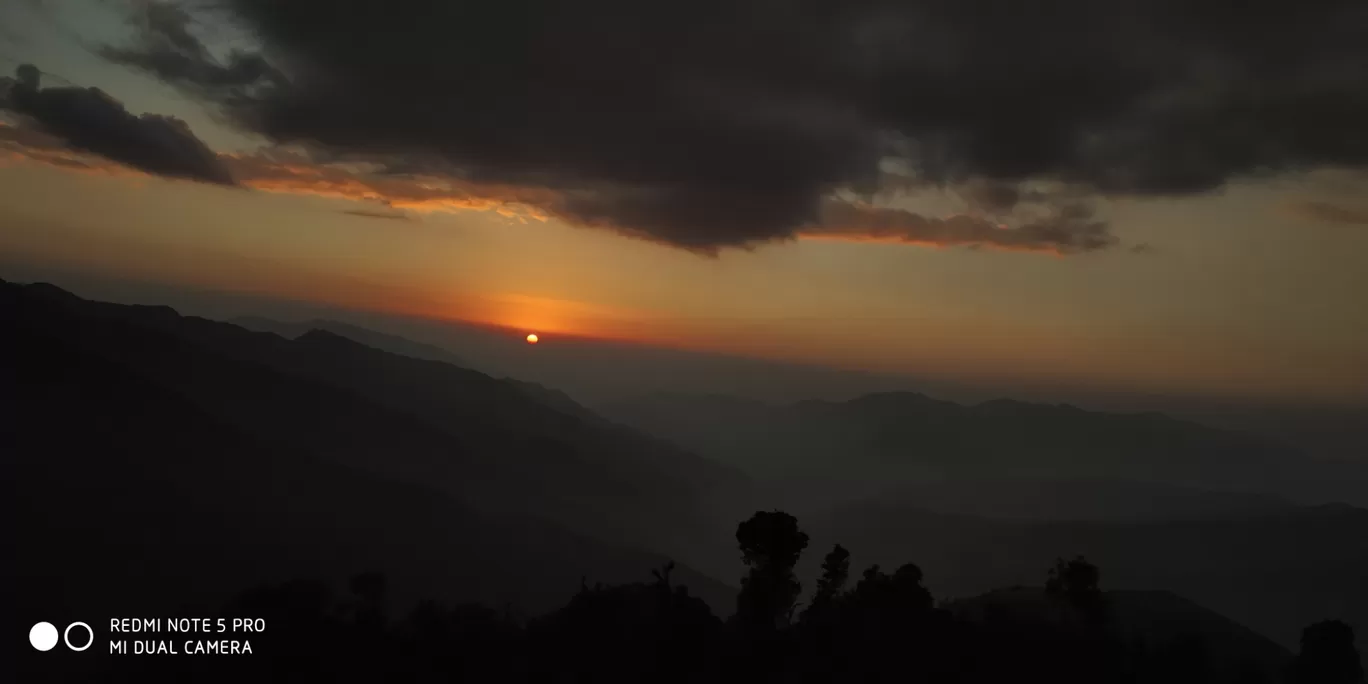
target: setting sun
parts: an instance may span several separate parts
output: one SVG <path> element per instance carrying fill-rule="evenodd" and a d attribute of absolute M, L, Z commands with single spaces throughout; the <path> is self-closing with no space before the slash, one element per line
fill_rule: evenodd
<path fill-rule="evenodd" d="M 532 344 L 536 344 L 539 340 L 538 335 L 534 334 L 528 334 L 526 338 L 527 343 Z"/>

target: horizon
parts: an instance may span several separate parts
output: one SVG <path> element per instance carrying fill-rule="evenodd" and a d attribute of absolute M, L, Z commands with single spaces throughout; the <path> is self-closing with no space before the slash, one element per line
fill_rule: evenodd
<path fill-rule="evenodd" d="M 13 282 L 48 283 L 86 299 L 125 304 L 170 306 L 181 314 L 231 323 L 250 318 L 293 325 L 333 321 L 439 348 L 456 356 L 466 366 L 492 376 L 530 381 L 564 393 L 590 409 L 654 394 L 713 395 L 784 405 L 809 400 L 844 402 L 871 394 L 906 392 L 969 406 L 1001 399 L 1053 405 L 1068 405 L 1103 413 L 1162 413 L 1172 418 L 1279 441 L 1319 458 L 1354 461 L 1368 459 L 1368 402 L 1291 402 L 1252 397 L 1129 391 L 1116 389 L 1023 384 L 1001 379 L 976 383 L 959 379 L 875 371 L 704 350 L 659 346 L 637 341 L 543 334 L 539 349 L 527 350 L 522 338 L 529 330 L 481 323 L 330 306 L 316 302 L 278 299 L 256 293 L 233 293 L 32 268 L 17 269 L 31 277 L 17 280 L 8 277 L 13 269 L 0 263 L 0 278 Z M 669 369 L 683 364 L 684 371 L 661 370 L 642 379 L 606 383 L 582 382 L 582 373 L 566 371 L 589 362 L 597 373 L 612 374 L 613 365 L 623 363 L 622 352 L 646 354 L 632 359 L 634 369 Z M 620 374 L 628 379 L 640 373 L 627 372 Z M 737 373 L 752 377 L 737 381 Z"/>
<path fill-rule="evenodd" d="M 1083 385 L 1031 385 L 1010 377 L 982 378 L 942 377 L 786 358 L 662 344 L 654 341 L 563 332 L 376 308 L 350 307 L 324 301 L 275 297 L 268 293 L 187 287 L 179 283 L 127 280 L 97 274 L 64 272 L 40 268 L 45 274 L 16 279 L 0 273 L 0 279 L 21 284 L 48 284 L 93 301 L 154 306 L 170 306 L 182 315 L 195 316 L 231 323 L 236 319 L 260 318 L 266 321 L 293 324 L 334 321 L 408 339 L 412 336 L 402 334 L 404 322 L 437 328 L 471 329 L 519 341 L 528 333 L 537 333 L 544 342 L 650 350 L 724 360 L 733 360 L 867 377 L 871 383 L 889 380 L 910 383 L 905 391 L 916 392 L 915 383 L 955 388 L 950 393 L 986 393 L 982 401 L 1013 398 L 1010 394 L 1051 394 L 1063 397 L 1074 396 L 1086 404 L 1090 397 L 1108 396 L 1163 399 L 1278 407 L 1368 409 L 1368 396 L 1362 401 L 1297 402 L 1258 396 L 1171 392 L 1167 393 Z M 434 345 L 459 356 L 460 345 L 412 339 L 418 343 Z M 830 398 L 819 394 L 794 400 Z M 180 305 L 163 303 L 167 297 Z"/>

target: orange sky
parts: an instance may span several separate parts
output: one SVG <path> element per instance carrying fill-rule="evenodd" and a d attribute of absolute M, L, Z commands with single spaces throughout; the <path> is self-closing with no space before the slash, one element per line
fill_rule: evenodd
<path fill-rule="evenodd" d="M 897 244 L 802 241 L 707 257 L 552 221 L 526 221 L 489 211 L 438 212 L 412 220 L 382 220 L 343 214 L 355 204 L 335 199 L 225 189 L 148 178 L 81 174 L 12 160 L 0 170 L 0 184 L 13 190 L 0 203 L 5 226 L 0 246 L 8 258 L 135 278 L 440 318 L 479 321 L 542 334 L 600 337 L 845 367 L 969 378 L 1043 378 L 1092 387 L 1353 400 L 1364 398 L 1368 316 L 1351 293 L 1368 291 L 1368 276 L 1359 266 L 1368 233 L 1340 226 L 1291 225 L 1285 198 L 1259 194 L 1254 208 L 1219 199 L 1176 212 L 1162 203 L 1117 207 L 1119 224 L 1134 240 L 1157 244 L 1155 254 L 1105 253 L 1062 257 Z"/>

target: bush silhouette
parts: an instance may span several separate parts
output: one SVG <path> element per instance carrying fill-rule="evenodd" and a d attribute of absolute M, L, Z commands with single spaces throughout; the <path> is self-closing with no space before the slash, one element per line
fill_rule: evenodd
<path fill-rule="evenodd" d="M 1105 604 L 1100 587 L 1100 570 L 1080 555 L 1072 560 L 1057 559 L 1054 567 L 1050 569 L 1045 587 L 1047 593 L 1062 599 L 1082 616 L 1084 620 L 1094 624 L 1100 623 L 1105 620 Z"/>
<path fill-rule="evenodd" d="M 1294 663 L 1293 677 L 1295 684 L 1361 684 L 1364 680 L 1364 673 L 1359 654 L 1355 648 L 1353 629 L 1346 623 L 1335 619 L 1312 624 L 1304 629 L 1301 638 L 1301 649 Z"/>

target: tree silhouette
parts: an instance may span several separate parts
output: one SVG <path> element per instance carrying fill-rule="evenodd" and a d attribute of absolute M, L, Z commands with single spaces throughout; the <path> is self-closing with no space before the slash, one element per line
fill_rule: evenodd
<path fill-rule="evenodd" d="M 1082 556 L 1078 556 L 1071 560 L 1057 559 L 1054 567 L 1050 569 L 1045 587 L 1047 594 L 1062 598 L 1071 606 L 1080 612 L 1089 623 L 1097 623 L 1104 619 L 1104 602 L 1100 586 L 1100 570 Z"/>
<path fill-rule="evenodd" d="M 662 568 L 651 570 L 652 575 L 656 578 L 658 585 L 662 586 L 667 590 L 671 587 L 670 576 L 675 567 L 675 561 L 668 561 Z"/>
<path fill-rule="evenodd" d="M 813 620 L 830 611 L 833 602 L 844 587 L 849 575 L 850 552 L 837 543 L 831 552 L 826 555 L 822 567 L 822 574 L 817 583 L 816 590 L 810 604 L 803 614 L 803 619 Z"/>
<path fill-rule="evenodd" d="M 801 590 L 801 584 L 796 577 L 793 570 L 809 540 L 808 535 L 800 530 L 795 516 L 779 511 L 766 512 L 760 511 L 738 525 L 736 537 L 744 562 L 749 568 L 737 600 L 737 621 L 746 627 L 766 631 L 778 629 L 786 623 Z"/>
<path fill-rule="evenodd" d="M 1300 643 L 1301 649 L 1293 664 L 1294 684 L 1361 684 L 1364 680 L 1364 672 L 1359 654 L 1355 648 L 1353 628 L 1340 620 L 1327 620 L 1310 625 L 1303 630 Z"/>

